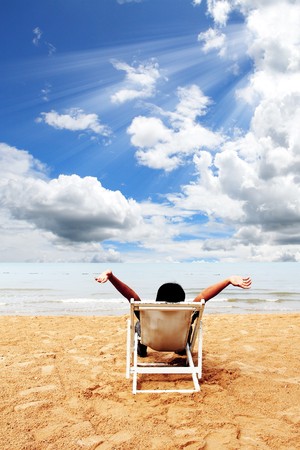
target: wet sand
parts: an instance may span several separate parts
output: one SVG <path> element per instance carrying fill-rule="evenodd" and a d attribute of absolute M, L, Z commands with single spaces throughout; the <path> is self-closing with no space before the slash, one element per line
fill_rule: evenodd
<path fill-rule="evenodd" d="M 126 317 L 0 317 L 1 335 L 0 354 L 1 387 L 0 418 L 0 450 L 151 449 L 206 449 L 210 450 L 229 449 L 300 449 L 300 314 L 256 315 L 208 315 L 204 317 L 203 375 L 200 394 L 131 394 L 131 380 L 125 379 Z M 150 375 L 139 377 L 143 387 L 191 387 L 191 382 L 184 376 L 167 376 Z M 148 358 L 156 358 L 151 350 Z M 170 354 L 170 360 L 179 356 Z"/>

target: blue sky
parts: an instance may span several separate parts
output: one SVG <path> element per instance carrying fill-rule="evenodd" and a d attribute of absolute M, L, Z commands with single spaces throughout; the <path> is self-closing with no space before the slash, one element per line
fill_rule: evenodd
<path fill-rule="evenodd" d="M 0 213 L 2 261 L 93 261 L 97 262 L 156 261 L 276 261 L 300 259 L 299 219 L 300 215 L 299 177 L 300 61 L 299 2 L 289 0 L 201 0 L 63 0 L 12 0 L 1 2 L 1 95 L 0 140 L 1 178 Z"/>

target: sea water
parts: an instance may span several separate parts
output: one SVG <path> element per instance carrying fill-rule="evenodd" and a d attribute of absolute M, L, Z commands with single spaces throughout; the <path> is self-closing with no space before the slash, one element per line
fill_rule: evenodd
<path fill-rule="evenodd" d="M 123 263 L 109 265 L 115 275 L 137 292 L 142 300 L 154 300 L 159 286 L 166 282 L 178 282 L 185 290 L 187 300 L 193 300 L 202 289 L 232 275 L 252 276 L 252 287 L 249 291 L 230 286 L 206 304 L 206 314 L 215 313 L 283 313 L 300 311 L 300 290 L 299 263 L 273 263 L 168 263 L 164 264 L 134 263 Z M 115 289 L 110 283 L 98 284 L 94 278 L 107 268 L 105 264 L 85 263 L 0 263 L 0 315 L 118 315 L 128 313 L 128 302 Z"/>

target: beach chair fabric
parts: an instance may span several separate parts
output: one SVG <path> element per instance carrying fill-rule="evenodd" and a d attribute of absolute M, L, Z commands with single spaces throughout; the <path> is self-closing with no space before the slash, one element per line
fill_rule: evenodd
<path fill-rule="evenodd" d="M 133 377 L 133 384 L 132 389 L 134 394 L 142 392 L 194 392 L 200 390 L 199 380 L 202 375 L 202 317 L 204 310 L 205 302 L 183 302 L 177 303 L 155 302 L 147 303 L 131 300 L 130 305 L 130 319 L 128 320 L 127 339 L 127 350 L 126 373 L 127 378 Z M 187 374 L 191 375 L 193 383 L 193 388 L 189 389 L 144 389 L 138 388 L 138 374 Z M 143 344 L 158 352 L 177 352 L 186 351 L 186 365 L 180 366 L 155 362 L 142 362 L 138 356 L 137 351 L 139 341 Z M 135 324 L 136 320 L 135 313 L 137 311 L 140 318 L 141 328 L 141 335 L 140 338 L 135 330 Z M 198 337 L 198 342 L 196 354 L 197 364 L 195 364 L 192 353 Z M 194 312 L 197 316 L 193 324 L 192 324 Z"/>

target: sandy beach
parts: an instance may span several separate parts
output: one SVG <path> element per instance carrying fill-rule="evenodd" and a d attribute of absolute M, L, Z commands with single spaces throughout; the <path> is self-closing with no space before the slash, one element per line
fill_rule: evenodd
<path fill-rule="evenodd" d="M 0 317 L 1 331 L 0 359 L 1 381 L 0 426 L 0 449 L 5 450 L 141 449 L 290 449 L 300 449 L 300 314 L 256 315 L 208 315 L 204 317 L 203 377 L 199 394 L 147 394 L 131 395 L 131 382 L 125 378 L 126 317 Z M 144 387 L 169 383 L 182 388 L 189 382 L 185 377 L 172 376 L 169 382 L 161 377 L 150 375 L 140 379 Z M 179 357 L 171 353 L 169 359 Z"/>

